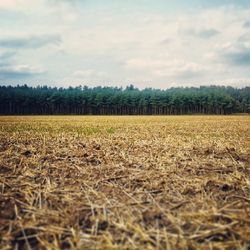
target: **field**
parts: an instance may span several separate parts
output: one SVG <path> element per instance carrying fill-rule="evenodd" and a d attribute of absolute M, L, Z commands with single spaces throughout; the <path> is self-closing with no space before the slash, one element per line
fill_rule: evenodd
<path fill-rule="evenodd" d="M 250 116 L 126 116 L 122 117 L 66 116 L 21 116 L 19 117 L 0 117 L 0 249 L 190 249 L 250 249 Z"/>

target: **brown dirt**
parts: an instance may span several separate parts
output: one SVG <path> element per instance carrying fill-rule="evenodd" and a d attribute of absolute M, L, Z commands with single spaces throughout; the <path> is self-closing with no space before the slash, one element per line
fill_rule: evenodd
<path fill-rule="evenodd" d="M 250 116 L 222 116 L 144 117 L 60 117 L 0 117 L 0 249 L 250 249 L 250 244 L 250 123 Z"/>

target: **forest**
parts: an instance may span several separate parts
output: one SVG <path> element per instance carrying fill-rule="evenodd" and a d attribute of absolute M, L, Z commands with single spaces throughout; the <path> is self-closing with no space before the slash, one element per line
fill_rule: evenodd
<path fill-rule="evenodd" d="M 50 87 L 46 86 L 30 87 L 26 85 L 19 85 L 15 86 L 0 86 L 0 114 L 3 115 L 96 115 L 170 115 L 193 114 L 215 114 L 250 113 L 250 87 L 247 87 L 239 89 L 231 87 L 219 86 L 211 86 L 170 88 L 165 90 L 147 88 L 140 90 L 133 85 L 130 85 L 125 88 L 117 87 L 93 87 L 81 86 L 64 88 Z"/>

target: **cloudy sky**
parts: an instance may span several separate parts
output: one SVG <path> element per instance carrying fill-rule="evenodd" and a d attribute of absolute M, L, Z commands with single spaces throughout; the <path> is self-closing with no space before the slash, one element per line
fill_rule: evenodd
<path fill-rule="evenodd" d="M 139 0 L 0 0 L 0 84 L 10 84 L 15 85 L 25 83 L 32 85 L 75 86 L 79 84 L 93 86 L 100 85 L 125 86 L 132 83 L 140 88 L 147 87 L 166 88 L 174 86 L 195 86 L 212 84 L 229 85 L 238 87 L 250 86 L 250 0 L 244 0 Z"/>

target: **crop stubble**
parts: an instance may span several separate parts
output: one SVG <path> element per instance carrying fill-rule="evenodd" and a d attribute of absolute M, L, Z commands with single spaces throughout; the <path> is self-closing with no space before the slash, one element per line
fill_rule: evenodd
<path fill-rule="evenodd" d="M 7 249 L 143 249 L 246 249 L 250 247 L 250 193 L 249 116 L 206 116 L 124 117 L 58 116 L 40 117 L 0 117 L 0 249 Z"/>

